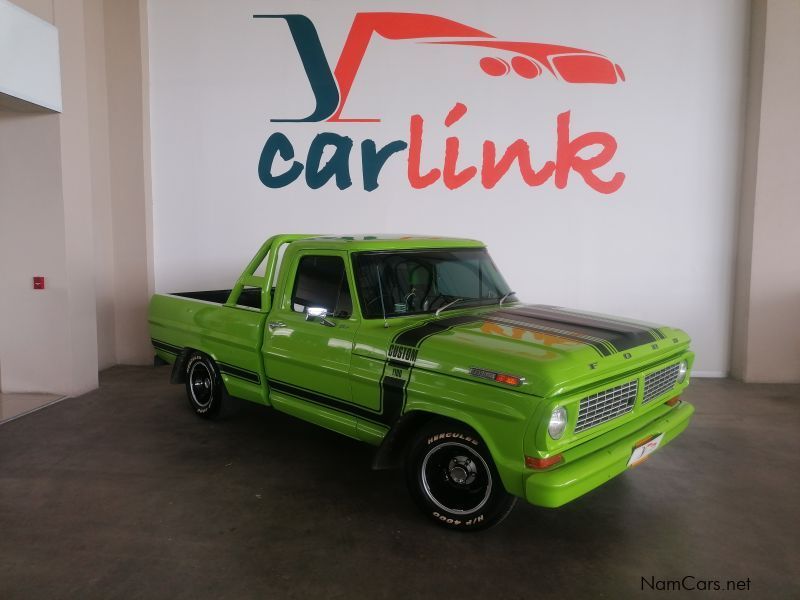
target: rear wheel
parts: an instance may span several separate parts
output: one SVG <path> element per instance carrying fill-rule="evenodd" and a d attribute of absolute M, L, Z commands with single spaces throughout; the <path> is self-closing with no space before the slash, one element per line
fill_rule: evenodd
<path fill-rule="evenodd" d="M 212 359 L 199 352 L 193 352 L 186 361 L 186 391 L 189 402 L 196 414 L 204 418 L 213 418 L 219 415 L 223 397 L 223 386 L 219 372 Z"/>
<path fill-rule="evenodd" d="M 440 525 L 448 528 L 466 531 L 484 529 L 500 523 L 510 512 L 516 503 L 516 498 L 505 491 L 487 447 L 481 438 L 471 429 L 459 423 L 447 421 L 437 421 L 423 430 L 412 444 L 406 463 L 406 477 L 410 493 L 422 511 Z"/>

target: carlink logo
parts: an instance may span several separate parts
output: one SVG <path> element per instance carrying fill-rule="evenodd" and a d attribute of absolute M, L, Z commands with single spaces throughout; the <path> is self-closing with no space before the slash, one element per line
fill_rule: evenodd
<path fill-rule="evenodd" d="M 346 116 L 345 109 L 353 84 L 373 36 L 414 43 L 480 48 L 485 52 L 476 64 L 476 72 L 486 77 L 514 76 L 530 80 L 549 76 L 567 84 L 595 84 L 616 85 L 626 81 L 621 66 L 602 54 L 573 47 L 524 41 L 503 41 L 482 30 L 438 16 L 416 13 L 373 12 L 356 14 L 336 66 L 332 69 L 313 22 L 306 16 L 297 14 L 253 15 L 255 19 L 281 20 L 288 26 L 315 99 L 314 111 L 307 115 L 269 118 L 272 123 L 379 123 L 380 116 L 360 117 Z M 412 189 L 422 189 L 441 181 L 446 188 L 452 190 L 462 187 L 478 176 L 483 187 L 491 190 L 516 161 L 523 182 L 531 187 L 540 186 L 552 179 L 559 190 L 568 186 L 570 172 L 575 172 L 594 190 L 607 194 L 617 191 L 625 179 L 625 173 L 618 172 L 606 181 L 593 172 L 609 163 L 617 149 L 617 141 L 609 132 L 595 131 L 573 137 L 570 131 L 570 111 L 564 111 L 556 117 L 556 156 L 535 168 L 532 163 L 530 146 L 524 139 L 517 139 L 498 157 L 496 145 L 490 140 L 483 141 L 481 165 L 458 166 L 460 139 L 447 137 L 442 165 L 422 172 L 423 118 L 420 114 L 410 115 L 408 140 L 395 140 L 379 148 L 374 140 L 366 139 L 360 143 L 363 190 L 372 191 L 378 188 L 380 171 L 391 156 L 407 150 L 407 176 Z M 305 163 L 295 160 L 295 149 L 288 136 L 281 132 L 273 132 L 266 141 L 259 162 L 259 178 L 267 188 L 282 188 L 298 180 L 305 171 L 305 183 L 314 190 L 333 180 L 340 191 L 351 187 L 350 161 L 353 148 L 352 138 L 331 132 L 319 132 L 309 147 Z M 464 103 L 456 101 L 443 121 L 448 129 L 469 111 Z M 323 164 L 323 155 L 330 146 L 333 155 Z M 289 163 L 281 168 L 275 164 L 278 158 Z M 599 148 L 592 154 L 586 150 L 591 147 Z"/>

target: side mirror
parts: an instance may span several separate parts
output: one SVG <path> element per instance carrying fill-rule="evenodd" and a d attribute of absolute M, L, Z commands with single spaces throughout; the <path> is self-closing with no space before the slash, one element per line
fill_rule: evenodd
<path fill-rule="evenodd" d="M 326 308 L 318 307 L 306 307 L 306 321 L 314 321 L 329 327 L 334 327 L 335 323 L 327 319 L 328 312 Z"/>

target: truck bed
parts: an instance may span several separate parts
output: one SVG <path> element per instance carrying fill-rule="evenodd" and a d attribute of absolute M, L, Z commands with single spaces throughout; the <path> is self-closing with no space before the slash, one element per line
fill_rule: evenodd
<path fill-rule="evenodd" d="M 204 301 L 219 304 L 224 304 L 228 299 L 232 289 L 224 289 L 222 290 L 194 291 L 186 292 L 172 293 L 171 295 Z M 247 288 L 243 290 L 237 303 L 239 305 L 259 309 L 261 308 L 261 291 L 256 288 Z"/>

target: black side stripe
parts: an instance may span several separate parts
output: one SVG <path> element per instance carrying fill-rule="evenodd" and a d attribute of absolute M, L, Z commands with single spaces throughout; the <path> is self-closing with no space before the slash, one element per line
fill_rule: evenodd
<path fill-rule="evenodd" d="M 183 349 L 181 347 L 175 346 L 159 340 L 151 339 L 151 343 L 153 347 L 157 349 L 168 353 L 177 355 L 181 353 Z"/>
<path fill-rule="evenodd" d="M 352 404 L 344 400 L 302 388 L 279 380 L 269 379 L 268 383 L 271 389 L 315 404 L 349 414 L 371 422 L 383 425 L 391 425 L 394 421 L 389 419 L 394 411 L 385 410 L 378 412 L 372 411 L 362 406 Z"/>
<path fill-rule="evenodd" d="M 218 362 L 218 366 L 221 373 L 254 383 L 260 384 L 260 377 L 258 373 L 240 368 L 226 363 Z M 156 349 L 178 356 L 185 350 L 182 347 L 173 345 L 156 339 L 151 339 L 152 344 Z"/>
<path fill-rule="evenodd" d="M 247 370 L 225 363 L 217 362 L 218 366 L 221 373 L 241 379 L 252 383 L 259 384 L 261 383 L 260 377 L 258 373 Z"/>
<path fill-rule="evenodd" d="M 423 342 L 433 336 L 447 331 L 459 325 L 481 322 L 483 319 L 479 316 L 462 315 L 445 318 L 434 318 L 401 331 L 394 337 L 387 351 L 387 357 L 382 377 L 379 383 L 381 405 L 383 412 L 384 422 L 390 426 L 394 424 L 404 412 L 407 401 L 407 389 L 416 361 L 419 349 Z"/>

